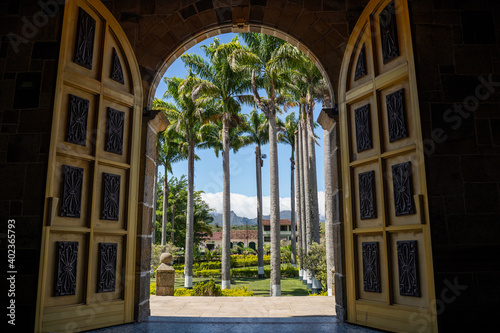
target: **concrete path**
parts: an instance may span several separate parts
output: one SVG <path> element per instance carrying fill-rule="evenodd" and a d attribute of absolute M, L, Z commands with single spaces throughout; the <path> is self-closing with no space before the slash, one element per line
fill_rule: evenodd
<path fill-rule="evenodd" d="M 309 296 L 305 297 L 187 297 L 155 296 L 151 295 L 151 315 L 147 321 L 139 323 L 123 325 L 92 331 L 102 333 L 152 333 L 161 332 L 184 333 L 265 333 L 269 332 L 276 333 L 370 333 L 378 331 L 352 325 L 340 323 L 335 316 L 334 297 Z"/>
<path fill-rule="evenodd" d="M 151 295 L 151 316 L 174 317 L 238 317 L 242 318 L 255 317 L 265 318 L 272 317 L 321 316 L 335 316 L 335 301 L 333 297 L 312 296 L 296 297 L 189 297 L 155 296 Z"/>

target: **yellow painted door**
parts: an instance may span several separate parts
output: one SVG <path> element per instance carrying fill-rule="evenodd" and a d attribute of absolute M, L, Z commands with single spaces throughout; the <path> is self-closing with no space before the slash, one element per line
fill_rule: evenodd
<path fill-rule="evenodd" d="M 68 0 L 65 5 L 53 116 L 46 195 L 46 215 L 44 221 L 37 304 L 36 332 L 77 331 L 119 324 L 133 321 L 134 270 L 138 192 L 138 162 L 142 101 L 141 81 L 137 63 L 127 38 L 116 20 L 99 0 Z"/>
<path fill-rule="evenodd" d="M 345 191 L 345 220 L 348 320 L 353 323 L 396 332 L 437 332 L 429 219 L 421 126 L 407 0 L 372 0 L 366 7 L 355 27 L 348 43 L 342 65 L 339 89 L 339 101 L 342 147 L 342 174 Z"/>

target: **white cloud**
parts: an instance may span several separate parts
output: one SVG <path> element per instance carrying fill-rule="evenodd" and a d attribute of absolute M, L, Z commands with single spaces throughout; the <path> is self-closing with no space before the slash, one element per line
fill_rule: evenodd
<path fill-rule="evenodd" d="M 239 217 L 256 218 L 257 216 L 257 200 L 256 196 L 251 197 L 244 195 L 235 193 L 231 193 L 230 201 L 231 205 L 231 210 L 235 212 Z M 203 200 L 213 209 L 218 213 L 222 213 L 222 201 L 223 195 L 222 191 L 217 193 L 203 193 L 202 196 Z M 325 214 L 325 195 L 324 191 L 319 191 L 318 195 L 319 213 L 322 218 Z M 263 211 L 263 215 L 270 215 L 270 196 L 264 196 L 262 200 Z M 291 209 L 290 202 L 291 202 L 290 197 L 280 198 L 280 210 L 282 211 Z"/>

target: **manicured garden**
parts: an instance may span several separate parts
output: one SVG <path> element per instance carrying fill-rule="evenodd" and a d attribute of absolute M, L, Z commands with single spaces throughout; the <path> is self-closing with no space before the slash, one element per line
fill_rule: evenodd
<path fill-rule="evenodd" d="M 176 278 L 175 279 L 175 296 L 182 296 L 200 295 L 229 296 L 270 296 L 270 267 L 269 263 L 270 259 L 269 255 L 264 256 L 264 266 L 265 278 L 258 278 L 257 255 L 233 255 L 231 258 L 231 290 L 218 290 L 217 286 L 221 285 L 221 262 L 217 260 L 195 263 L 193 266 L 193 290 L 188 290 L 184 289 L 184 264 L 174 264 Z M 288 264 L 283 264 L 281 268 L 281 292 L 282 296 L 307 296 L 309 293 L 306 287 L 298 278 L 298 269 Z M 155 293 L 155 277 L 151 278 L 151 294 Z"/>

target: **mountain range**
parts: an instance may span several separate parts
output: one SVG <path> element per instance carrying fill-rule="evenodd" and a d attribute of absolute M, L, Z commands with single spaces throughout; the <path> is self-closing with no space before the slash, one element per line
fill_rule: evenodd
<path fill-rule="evenodd" d="M 246 221 L 249 226 L 257 224 L 257 218 L 250 219 L 245 217 L 241 217 L 237 215 L 234 211 L 231 211 L 230 223 L 234 226 L 244 226 Z M 222 218 L 223 214 L 211 212 L 210 215 L 214 218 L 213 223 L 219 226 L 222 226 Z M 280 212 L 280 219 L 291 219 L 291 210 L 285 210 Z M 270 215 L 263 215 L 263 219 L 270 219 Z M 324 217 L 320 215 L 320 221 L 324 221 Z"/>

